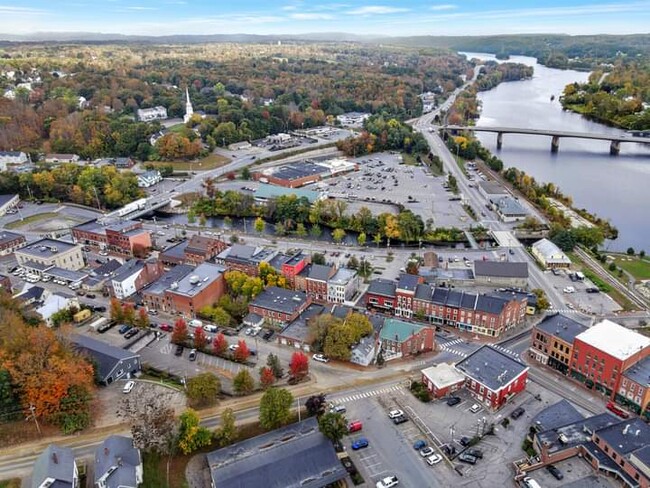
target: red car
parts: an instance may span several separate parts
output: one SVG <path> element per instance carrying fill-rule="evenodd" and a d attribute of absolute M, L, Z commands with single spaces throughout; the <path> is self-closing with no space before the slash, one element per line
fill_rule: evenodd
<path fill-rule="evenodd" d="M 607 403 L 606 408 L 618 416 L 625 419 L 629 418 L 629 413 L 628 413 L 617 406 L 617 405 L 610 401 L 610 402 Z"/>
<path fill-rule="evenodd" d="M 174 328 L 170 325 L 165 323 L 163 323 L 159 325 L 159 329 L 163 331 L 171 332 L 173 329 Z"/>

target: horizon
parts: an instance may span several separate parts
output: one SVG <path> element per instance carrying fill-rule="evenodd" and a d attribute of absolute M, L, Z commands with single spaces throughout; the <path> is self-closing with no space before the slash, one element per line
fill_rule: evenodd
<path fill-rule="evenodd" d="M 451 0 L 426 1 L 422 0 L 333 2 L 309 3 L 303 0 L 289 0 L 265 2 L 261 0 L 242 0 L 236 4 L 217 6 L 209 0 L 107 0 L 99 5 L 89 0 L 64 0 L 55 6 L 48 0 L 25 0 L 13 3 L 9 0 L 0 9 L 4 21 L 0 36 L 36 36 L 44 34 L 84 34 L 158 37 L 182 35 L 238 35 L 285 36 L 341 33 L 360 36 L 393 37 L 413 36 L 472 37 L 491 35 L 544 34 L 579 35 L 627 35 L 648 33 L 650 22 L 650 1 L 621 1 L 549 0 L 543 6 L 531 1 L 496 0 L 487 4 L 477 0 L 468 0 L 462 3 Z"/>

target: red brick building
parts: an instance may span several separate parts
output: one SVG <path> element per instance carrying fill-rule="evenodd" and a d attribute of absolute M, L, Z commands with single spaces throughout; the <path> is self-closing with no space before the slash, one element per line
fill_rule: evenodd
<path fill-rule="evenodd" d="M 152 247 L 151 234 L 143 228 L 143 223 L 135 221 L 121 221 L 103 225 L 96 220 L 93 220 L 77 226 L 72 229 L 73 242 L 85 245 L 89 245 L 131 256 L 135 254 L 141 254 L 145 253 Z"/>
<path fill-rule="evenodd" d="M 309 256 L 300 252 L 295 255 L 290 257 L 287 261 L 282 263 L 280 271 L 282 275 L 286 278 L 287 282 L 291 288 L 295 288 L 296 277 L 300 274 L 305 267 L 309 265 L 311 260 Z"/>
<path fill-rule="evenodd" d="M 650 356 L 647 357 L 627 369 L 624 373 L 615 396 L 615 401 L 625 407 L 629 410 L 633 411 L 646 419 L 650 421 Z"/>
<path fill-rule="evenodd" d="M 413 303 L 417 286 L 420 284 L 424 283 L 424 278 L 417 275 L 402 273 L 396 285 L 395 294 L 396 299 L 395 316 L 407 317 L 408 318 L 412 317 L 414 310 Z"/>
<path fill-rule="evenodd" d="M 380 348 L 386 360 L 396 359 L 433 351 L 435 348 L 435 328 L 422 324 L 402 321 L 395 319 L 389 318 L 385 320 L 379 336 L 380 344 Z"/>
<path fill-rule="evenodd" d="M 228 247 L 227 243 L 219 239 L 213 237 L 197 235 L 193 235 L 190 239 L 184 251 L 186 264 L 191 264 L 198 265 L 214 258 Z"/>
<path fill-rule="evenodd" d="M 446 363 L 439 363 L 422 370 L 422 382 L 430 392 L 433 398 L 442 398 L 450 395 L 461 388 L 465 382 L 465 376 L 458 371 L 454 366 Z"/>
<path fill-rule="evenodd" d="M 541 363 L 559 371 L 564 374 L 568 374 L 570 365 L 573 357 L 573 344 L 576 336 L 584 332 L 587 328 L 587 326 L 561 314 L 557 313 L 556 314 L 548 315 L 540 322 L 533 327 L 531 334 L 531 346 L 528 353 L 529 357 Z"/>
<path fill-rule="evenodd" d="M 284 325 L 296 319 L 311 303 L 311 299 L 305 292 L 293 291 L 277 287 L 268 287 L 249 303 L 249 313 L 258 315 L 262 317 L 271 324 Z"/>
<path fill-rule="evenodd" d="M 394 313 L 396 301 L 396 284 L 394 281 L 383 279 L 372 280 L 366 293 L 365 298 L 366 307 L 370 309 L 374 309 L 388 313 Z"/>
<path fill-rule="evenodd" d="M 26 240 L 24 236 L 20 234 L 4 230 L 0 230 L 0 256 L 8 255 L 13 253 L 16 250 L 26 245 Z"/>
<path fill-rule="evenodd" d="M 195 317 L 198 312 L 203 308 L 213 304 L 219 300 L 225 291 L 224 268 L 220 266 L 210 263 L 202 263 L 180 280 L 172 284 L 165 292 L 165 297 L 170 309 L 187 317 Z"/>
<path fill-rule="evenodd" d="M 490 346 L 485 345 L 455 365 L 457 370 L 465 376 L 465 386 L 473 396 L 493 410 L 499 409 L 509 400 L 517 394 L 525 390 L 528 370 L 528 366 L 516 359 Z"/>
<path fill-rule="evenodd" d="M 611 399 L 615 398 L 624 372 L 650 355 L 650 338 L 642 335 L 608 320 L 603 320 L 575 337 L 573 345 L 573 355 L 570 367 L 570 375 L 575 379 L 583 383 L 589 388 L 593 388 L 601 392 Z"/>
<path fill-rule="evenodd" d="M 305 290 L 308 296 L 314 301 L 322 303 L 327 302 L 328 290 L 328 281 L 336 272 L 336 268 L 332 266 L 312 264 L 304 268 L 303 272 L 305 276 Z"/>

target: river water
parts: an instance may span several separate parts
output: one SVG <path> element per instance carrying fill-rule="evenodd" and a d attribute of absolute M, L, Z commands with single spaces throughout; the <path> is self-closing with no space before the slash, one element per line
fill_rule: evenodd
<path fill-rule="evenodd" d="M 630 248 L 650 250 L 650 145 L 622 143 L 619 156 L 609 156 L 609 142 L 560 138 L 559 153 L 550 153 L 551 137 L 504 134 L 502 150 L 496 150 L 496 134 L 478 132 L 477 136 L 483 145 L 503 160 L 506 167 L 514 166 L 535 177 L 538 182 L 554 182 L 566 194 L 572 196 L 576 208 L 584 208 L 611 221 L 619 230 L 619 239 L 606 243 L 610 250 L 624 250 Z M 563 111 L 558 99 L 567 83 L 587 81 L 588 73 L 569 70 L 551 69 L 538 64 L 534 58 L 514 56 L 508 61 L 522 63 L 534 67 L 534 77 L 530 80 L 502 83 L 494 89 L 478 94 L 482 104 L 481 118 L 477 121 L 477 126 L 496 126 L 561 130 L 592 133 L 619 134 L 624 131 L 590 121 L 577 114 Z M 479 53 L 464 53 L 470 58 L 496 60 L 492 55 Z M 555 94 L 555 102 L 549 99 Z"/>

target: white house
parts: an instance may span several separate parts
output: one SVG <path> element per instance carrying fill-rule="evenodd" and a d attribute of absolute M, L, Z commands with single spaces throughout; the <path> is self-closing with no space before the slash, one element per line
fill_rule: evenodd
<path fill-rule="evenodd" d="M 143 188 L 147 188 L 152 186 L 158 183 L 163 179 L 159 170 L 149 170 L 137 176 L 138 183 L 138 187 Z"/>
<path fill-rule="evenodd" d="M 41 307 L 37 308 L 36 311 L 42 318 L 48 327 L 52 327 L 52 316 L 62 310 L 70 308 L 72 306 L 78 307 L 79 305 L 77 298 L 57 294 L 53 293 L 45 299 Z"/>
<path fill-rule="evenodd" d="M 337 116 L 337 121 L 343 126 L 357 127 L 361 127 L 366 119 L 370 117 L 370 113 L 353 112 L 349 112 Z"/>
<path fill-rule="evenodd" d="M 47 154 L 45 158 L 45 162 L 53 164 L 66 163 L 75 163 L 79 161 L 80 157 L 75 154 Z"/>
<path fill-rule="evenodd" d="M 533 244 L 531 250 L 532 255 L 545 267 L 550 269 L 555 268 L 569 268 L 571 264 L 570 260 L 563 251 L 561 251 L 559 247 L 548 239 L 543 239 Z"/>
<path fill-rule="evenodd" d="M 15 151 L 0 151 L 0 170 L 6 171 L 8 164 L 14 165 L 18 165 L 23 164 L 29 162 L 29 158 L 27 154 L 23 152 Z"/>
<path fill-rule="evenodd" d="M 137 116 L 138 120 L 146 122 L 156 120 L 162 120 L 167 119 L 167 108 L 160 106 L 156 106 L 156 107 L 144 109 L 137 109 Z"/>
<path fill-rule="evenodd" d="M 134 294 L 138 291 L 138 278 L 145 268 L 144 261 L 134 259 L 124 263 L 121 267 L 116 270 L 111 282 L 111 287 L 113 291 L 113 294 L 117 299 L 122 300 Z"/>
<path fill-rule="evenodd" d="M 357 272 L 354 270 L 346 268 L 339 268 L 333 276 L 327 281 L 327 301 L 331 303 L 342 303 L 351 300 L 358 288 L 358 281 Z"/>

